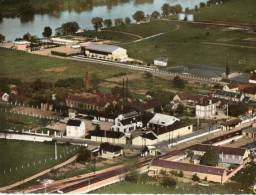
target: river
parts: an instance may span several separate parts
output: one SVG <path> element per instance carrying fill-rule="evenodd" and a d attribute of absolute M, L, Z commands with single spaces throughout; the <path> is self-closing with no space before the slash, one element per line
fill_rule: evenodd
<path fill-rule="evenodd" d="M 6 40 L 13 40 L 16 38 L 21 37 L 28 32 L 33 35 L 40 37 L 45 26 L 49 26 L 53 29 L 55 29 L 65 22 L 74 21 L 78 22 L 81 27 L 87 29 L 92 29 L 91 19 L 94 17 L 101 17 L 104 19 L 112 19 L 129 17 L 132 18 L 132 16 L 137 10 L 141 10 L 145 12 L 145 14 L 150 14 L 156 10 L 161 12 L 161 8 L 164 3 L 168 3 L 172 5 L 180 4 L 183 8 L 193 8 L 201 2 L 207 2 L 207 0 L 154 0 L 138 3 L 137 0 L 132 0 L 125 3 L 121 3 L 117 5 L 110 7 L 106 5 L 95 6 L 90 10 L 80 12 L 72 11 L 61 11 L 57 16 L 53 16 L 48 14 L 35 14 L 33 18 L 26 22 L 22 21 L 19 17 L 9 18 L 4 18 L 0 23 L 0 34 L 3 34 L 6 38 Z"/>

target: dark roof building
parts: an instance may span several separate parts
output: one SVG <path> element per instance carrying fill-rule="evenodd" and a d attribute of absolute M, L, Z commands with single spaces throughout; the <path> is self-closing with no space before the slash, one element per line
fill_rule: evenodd
<path fill-rule="evenodd" d="M 122 150 L 123 148 L 119 146 L 108 144 L 110 143 L 102 143 L 100 146 L 100 151 L 114 152 L 118 152 Z"/>
<path fill-rule="evenodd" d="M 74 126 L 79 127 L 81 124 L 81 120 L 71 119 L 69 119 L 67 123 L 67 126 Z"/>
<path fill-rule="evenodd" d="M 125 134 L 121 132 L 109 131 L 101 130 L 97 130 L 99 131 L 93 131 L 91 132 L 91 136 L 100 137 L 112 138 L 116 139 L 121 138 L 125 136 Z"/>

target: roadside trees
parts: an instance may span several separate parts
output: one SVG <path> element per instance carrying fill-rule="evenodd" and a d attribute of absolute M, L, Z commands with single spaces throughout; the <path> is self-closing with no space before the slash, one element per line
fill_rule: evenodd
<path fill-rule="evenodd" d="M 131 25 L 131 19 L 128 17 L 126 17 L 125 20 L 125 24 L 129 25 L 130 23 Z"/>
<path fill-rule="evenodd" d="M 103 24 L 103 19 L 100 17 L 94 17 L 94 19 L 93 17 L 91 21 L 95 29 L 96 31 L 97 29 L 97 31 L 101 29 L 103 25 L 102 22 Z"/>
<path fill-rule="evenodd" d="M 83 147 L 81 147 L 78 152 L 78 156 L 77 161 L 82 163 L 86 163 L 85 162 L 90 160 L 91 158 L 91 152 L 85 148 Z"/>
<path fill-rule="evenodd" d="M 137 22 L 138 22 L 142 21 L 145 17 L 145 13 L 144 12 L 140 10 L 141 11 L 137 11 L 133 16 L 133 19 Z"/>
<path fill-rule="evenodd" d="M 112 27 L 112 20 L 110 19 L 105 19 L 104 22 L 103 22 L 105 27 L 108 28 Z"/>
<path fill-rule="evenodd" d="M 163 16 L 167 16 L 170 15 L 170 5 L 168 3 L 164 3 L 166 4 L 163 4 L 162 9 L 162 14 Z"/>
<path fill-rule="evenodd" d="M 69 22 L 62 24 L 60 29 L 61 29 L 63 35 L 68 35 L 72 34 L 71 35 L 76 33 L 79 29 L 80 28 L 77 22 Z"/>
<path fill-rule="evenodd" d="M 153 13 L 152 11 L 151 18 L 152 19 L 158 19 L 160 17 L 160 13 L 158 11 L 154 11 Z"/>
<path fill-rule="evenodd" d="M 176 180 L 174 178 L 166 176 L 166 177 L 163 178 L 161 182 L 161 185 L 165 187 L 172 188 L 174 188 L 177 184 Z"/>
<path fill-rule="evenodd" d="M 50 38 L 52 34 L 52 30 L 51 27 L 47 26 L 44 28 L 43 34 L 42 32 L 43 37 L 48 38 Z"/>

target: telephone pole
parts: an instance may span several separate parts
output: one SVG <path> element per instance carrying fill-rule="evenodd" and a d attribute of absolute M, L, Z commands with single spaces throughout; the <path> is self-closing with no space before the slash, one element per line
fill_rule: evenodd
<path fill-rule="evenodd" d="M 55 160 L 59 159 L 58 158 L 57 151 L 57 141 L 55 141 Z"/>

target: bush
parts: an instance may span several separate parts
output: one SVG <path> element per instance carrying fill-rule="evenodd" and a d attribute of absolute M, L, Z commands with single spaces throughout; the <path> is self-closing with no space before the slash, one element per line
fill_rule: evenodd
<path fill-rule="evenodd" d="M 194 174 L 192 177 L 192 181 L 199 182 L 200 180 L 200 178 L 196 175 L 198 174 Z"/>
<path fill-rule="evenodd" d="M 172 188 L 176 186 L 177 183 L 175 179 L 171 177 L 164 177 L 162 180 L 161 185 L 165 187 L 172 187 Z"/>
<path fill-rule="evenodd" d="M 78 156 L 77 161 L 83 163 L 90 160 L 91 158 L 91 152 L 85 148 L 80 148 L 79 153 L 78 151 Z"/>

